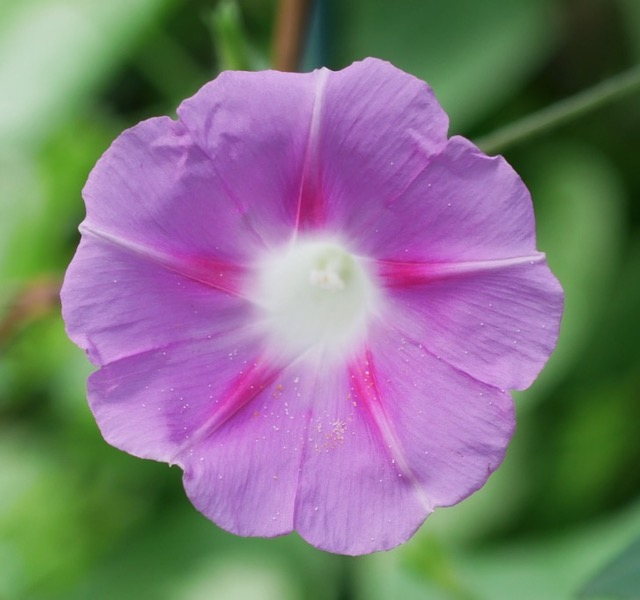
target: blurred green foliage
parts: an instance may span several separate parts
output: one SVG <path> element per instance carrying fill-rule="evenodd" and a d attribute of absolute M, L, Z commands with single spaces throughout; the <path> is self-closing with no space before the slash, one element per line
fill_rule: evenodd
<path fill-rule="evenodd" d="M 239 539 L 221 531 L 197 513 L 182 495 L 179 470 L 129 457 L 104 444 L 86 406 L 83 386 L 90 369 L 84 355 L 66 339 L 54 293 L 78 242 L 77 226 L 84 214 L 80 191 L 94 162 L 121 130 L 148 116 L 173 113 L 177 103 L 225 67 L 257 68 L 268 64 L 276 1 L 265 0 L 216 3 L 202 0 L 4 0 L 0 5 L 0 596 L 1 600 L 113 599 L 339 599 L 430 598 L 446 600 L 502 599 L 563 600 L 583 592 L 590 598 L 638 597 L 638 543 L 612 563 L 613 557 L 640 536 L 640 310 L 640 176 L 637 147 L 640 131 L 639 99 L 623 101 L 510 151 L 507 156 L 531 188 L 538 218 L 540 246 L 566 289 L 566 312 L 559 347 L 533 389 L 516 396 L 520 424 L 504 465 L 483 489 L 458 507 L 438 511 L 412 541 L 391 553 L 353 559 L 331 556 L 309 547 L 294 535 L 278 540 Z M 640 60 L 640 6 L 636 0 L 381 0 L 319 1 L 306 63 L 340 68 L 365 55 L 380 56 L 429 81 L 451 117 L 452 131 L 475 137 L 620 71 Z M 618 574 L 630 568 L 636 579 Z"/>
<path fill-rule="evenodd" d="M 605 596 L 613 596 L 617 598 L 630 600 L 637 599 L 640 586 L 640 570 L 638 566 L 640 559 L 640 539 L 637 539 L 590 581 L 581 592 L 581 597 L 588 598 L 601 598 Z"/>

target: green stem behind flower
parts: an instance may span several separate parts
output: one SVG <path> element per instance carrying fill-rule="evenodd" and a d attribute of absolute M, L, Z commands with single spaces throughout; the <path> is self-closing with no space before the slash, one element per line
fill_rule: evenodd
<path fill-rule="evenodd" d="M 640 90 L 640 65 L 613 77 L 575 95 L 554 104 L 522 119 L 504 127 L 477 140 L 476 144 L 487 154 L 497 154 L 512 146 L 561 126 L 585 114 Z"/>

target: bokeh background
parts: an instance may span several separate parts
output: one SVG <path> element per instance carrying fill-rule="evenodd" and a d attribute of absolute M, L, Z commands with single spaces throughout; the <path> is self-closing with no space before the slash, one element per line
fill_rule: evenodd
<path fill-rule="evenodd" d="M 532 389 L 517 395 L 518 429 L 503 466 L 482 490 L 457 507 L 439 510 L 410 542 L 392 552 L 357 558 L 336 557 L 314 549 L 294 535 L 274 540 L 243 539 L 224 533 L 194 510 L 183 494 L 179 469 L 133 458 L 106 445 L 85 405 L 85 380 L 91 369 L 83 353 L 66 340 L 56 292 L 79 239 L 77 226 L 84 216 L 80 190 L 93 164 L 119 132 L 146 117 L 174 113 L 177 104 L 224 68 L 265 68 L 271 63 L 276 0 L 0 0 L 0 600 L 146 600 L 309 599 L 562 600 L 572 598 L 640 598 L 640 363 L 640 97 L 631 96 L 504 151 L 532 191 L 538 220 L 539 244 L 566 290 L 566 310 L 560 343 L 546 370 Z M 304 69 L 323 64 L 337 69 L 367 55 L 379 56 L 428 81 L 451 117 L 451 130 L 474 139 L 633 66 L 640 61 L 640 1 L 631 0 L 319 0 L 315 7 L 304 58 Z"/>

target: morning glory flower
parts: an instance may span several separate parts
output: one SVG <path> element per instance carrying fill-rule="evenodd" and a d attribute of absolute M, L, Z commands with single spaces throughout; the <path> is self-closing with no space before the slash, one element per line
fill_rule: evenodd
<path fill-rule="evenodd" d="M 408 539 L 435 508 L 455 504 L 482 486 L 501 462 L 515 423 L 510 390 L 528 387 L 555 346 L 562 308 L 562 291 L 536 246 L 532 203 L 523 182 L 501 157 L 487 157 L 463 137 L 447 137 L 448 119 L 427 84 L 379 60 L 368 59 L 337 72 L 322 69 L 309 74 L 225 72 L 178 107 L 178 119 L 150 118 L 123 133 L 98 161 L 83 191 L 88 215 L 81 225 L 82 240 L 65 278 L 61 299 L 68 333 L 99 369 L 88 378 L 88 400 L 106 441 L 133 455 L 181 466 L 186 492 L 197 509 L 224 529 L 246 536 L 278 536 L 295 530 L 314 546 L 337 553 L 358 554 L 391 548 Z"/>

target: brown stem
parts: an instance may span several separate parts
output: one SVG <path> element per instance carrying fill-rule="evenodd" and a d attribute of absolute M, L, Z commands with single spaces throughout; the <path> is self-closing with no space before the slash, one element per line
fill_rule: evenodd
<path fill-rule="evenodd" d="M 274 68 L 283 71 L 296 71 L 299 67 L 303 50 L 304 40 L 311 9 L 312 0 L 280 0 L 276 23 L 272 59 Z"/>
<path fill-rule="evenodd" d="M 9 305 L 6 313 L 0 320 L 0 348 L 8 342 L 22 325 L 47 314 L 58 306 L 61 282 L 51 278 L 42 278 L 29 283 L 17 293 Z"/>

